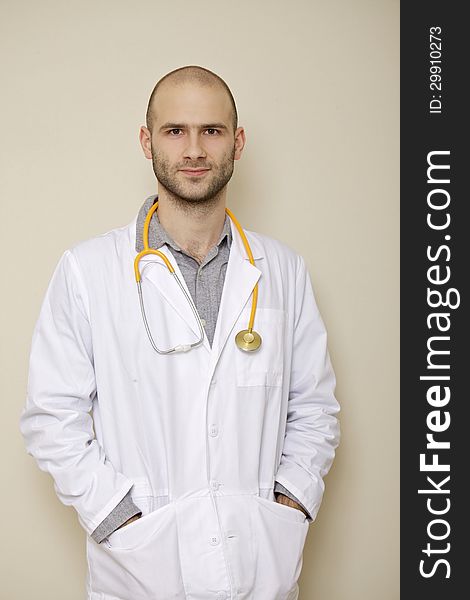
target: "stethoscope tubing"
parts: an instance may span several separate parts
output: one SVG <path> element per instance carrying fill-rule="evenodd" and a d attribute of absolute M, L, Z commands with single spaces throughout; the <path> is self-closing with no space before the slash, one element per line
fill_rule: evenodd
<path fill-rule="evenodd" d="M 199 345 L 203 342 L 204 336 L 204 332 L 202 323 L 193 301 L 186 291 L 176 273 L 177 272 L 171 272 L 180 288 L 190 305 L 196 320 L 198 324 L 200 337 L 197 341 L 190 344 L 178 345 L 173 348 L 166 350 L 159 349 L 154 340 L 147 320 L 143 298 L 141 281 L 137 282 L 140 306 L 146 331 L 152 346 L 155 351 L 160 354 L 165 355 L 171 354 L 177 352 L 186 352 Z"/>
<path fill-rule="evenodd" d="M 191 297 L 187 292 L 168 258 L 163 252 L 149 247 L 149 229 L 152 216 L 158 207 L 158 200 L 152 206 L 147 213 L 144 223 L 143 232 L 143 250 L 137 254 L 134 260 L 134 270 L 142 316 L 145 328 L 152 347 L 159 354 L 167 355 L 177 352 L 186 352 L 202 344 L 204 339 L 204 328 L 196 307 Z M 149 254 L 157 255 L 163 260 L 169 271 L 174 277 L 190 306 L 198 324 L 200 336 L 198 340 L 190 344 L 181 344 L 167 350 L 159 349 L 151 333 L 146 314 L 143 297 L 139 265 L 141 258 Z M 261 336 L 253 330 L 258 298 L 258 283 L 256 283 L 253 290 L 251 311 L 247 330 L 239 332 L 236 337 L 236 344 L 241 350 L 248 351 L 257 350 L 261 344 Z M 245 234 L 240 224 L 229 208 L 224 209 L 234 224 L 241 238 L 251 265 L 255 264 L 252 252 Z"/>

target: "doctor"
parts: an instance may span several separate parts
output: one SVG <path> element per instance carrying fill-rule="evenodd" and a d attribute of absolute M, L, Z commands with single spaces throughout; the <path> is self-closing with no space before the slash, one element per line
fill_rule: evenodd
<path fill-rule="evenodd" d="M 135 219 L 128 225 L 75 245 L 63 254 L 52 277 L 33 336 L 27 398 L 20 422 L 27 450 L 52 477 L 59 500 L 74 507 L 87 534 L 87 596 L 89 600 L 296 600 L 306 532 L 318 513 L 324 488 L 323 478 L 330 468 L 339 439 L 334 375 L 328 355 L 326 334 L 303 259 L 284 244 L 257 233 L 237 230 L 235 217 L 226 213 L 227 187 L 245 145 L 245 131 L 238 126 L 235 102 L 225 82 L 209 70 L 191 65 L 168 73 L 154 88 L 147 109 L 147 125 L 139 130 L 144 156 L 152 161 L 159 193 L 146 199 Z M 143 253 L 135 265 L 136 256 L 147 247 L 160 253 Z"/>

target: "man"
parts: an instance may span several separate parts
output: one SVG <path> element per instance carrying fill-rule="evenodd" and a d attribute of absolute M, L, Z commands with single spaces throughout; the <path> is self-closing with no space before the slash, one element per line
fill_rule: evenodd
<path fill-rule="evenodd" d="M 278 241 L 246 231 L 246 244 L 226 210 L 227 186 L 245 145 L 245 130 L 239 126 L 235 103 L 226 82 L 207 69 L 191 65 L 168 73 L 155 85 L 147 109 L 147 126 L 140 129 L 140 142 L 158 180 L 158 195 L 149 196 L 131 224 L 79 244 L 64 253 L 52 277 L 33 336 L 27 403 L 20 420 L 28 451 L 53 477 L 60 501 L 74 506 L 87 533 L 87 591 L 89 600 L 212 599 L 292 600 L 297 598 L 303 548 L 308 528 L 318 512 L 324 488 L 322 478 L 329 470 L 339 438 L 333 371 L 328 357 L 326 335 L 302 258 Z M 149 247 L 164 254 L 143 254 L 135 267 L 136 254 L 143 251 L 147 217 Z M 141 305 L 136 288 L 136 276 L 141 282 Z M 199 341 L 198 316 L 204 330 Z M 169 274 L 174 270 L 182 284 Z M 178 345 L 187 351 L 170 351 Z M 149 213 L 157 200 L 157 211 Z"/>

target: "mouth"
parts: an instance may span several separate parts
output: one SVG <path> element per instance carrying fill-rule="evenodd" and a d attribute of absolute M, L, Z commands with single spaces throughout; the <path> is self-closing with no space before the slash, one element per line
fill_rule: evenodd
<path fill-rule="evenodd" d="M 202 176 L 210 170 L 211 169 L 182 169 L 181 172 L 189 176 L 195 177 L 194 176 L 198 177 Z"/>

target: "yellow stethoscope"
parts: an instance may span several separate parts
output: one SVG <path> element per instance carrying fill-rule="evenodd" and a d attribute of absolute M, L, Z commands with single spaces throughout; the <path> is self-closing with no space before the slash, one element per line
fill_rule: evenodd
<path fill-rule="evenodd" d="M 151 344 L 155 351 L 160 354 L 171 354 L 177 352 L 185 352 L 202 344 L 204 339 L 204 331 L 202 323 L 196 308 L 192 299 L 185 289 L 166 255 L 160 251 L 149 247 L 149 227 L 152 216 L 159 206 L 157 200 L 147 213 L 143 229 L 143 241 L 144 249 L 136 255 L 134 262 L 134 269 L 143 321 Z M 176 281 L 190 305 L 199 327 L 199 340 L 190 344 L 181 344 L 167 350 L 159 349 L 152 336 L 146 316 L 143 298 L 139 265 L 141 258 L 149 254 L 153 254 L 158 256 L 163 260 L 169 271 L 174 277 Z M 253 291 L 251 311 L 249 320 L 248 329 L 238 332 L 235 338 L 236 345 L 242 350 L 248 352 L 257 350 L 262 342 L 261 337 L 253 328 L 256 311 L 258 292 L 258 284 L 256 283 Z M 227 207 L 225 210 L 239 233 L 251 264 L 255 264 L 249 243 L 241 226 L 231 211 Z"/>

